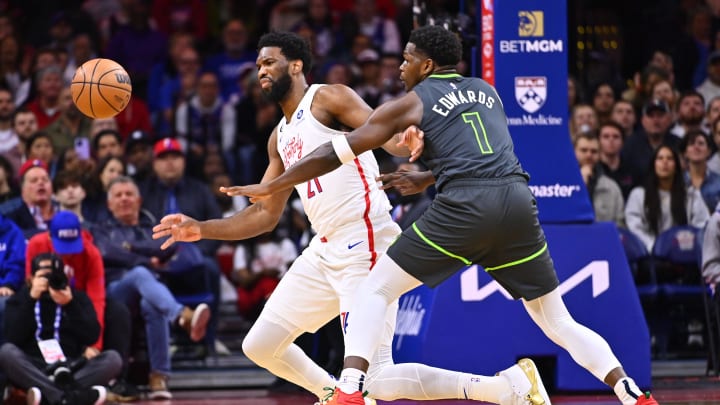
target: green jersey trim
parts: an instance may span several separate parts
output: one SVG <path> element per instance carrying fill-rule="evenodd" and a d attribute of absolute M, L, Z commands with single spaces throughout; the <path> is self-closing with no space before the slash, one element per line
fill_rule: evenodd
<path fill-rule="evenodd" d="M 541 249 L 535 253 L 524 258 L 511 262 L 498 266 L 485 268 L 486 271 L 491 271 L 509 267 L 525 263 L 534 259 L 540 255 L 547 250 L 547 242 Z"/>
<path fill-rule="evenodd" d="M 437 250 L 446 255 L 453 258 L 457 259 L 461 261 L 466 265 L 471 265 L 472 263 L 471 261 L 461 256 L 452 253 L 443 248 L 432 241 L 423 234 L 416 225 L 414 222 L 412 225 L 413 229 L 420 238 L 426 243 Z"/>
<path fill-rule="evenodd" d="M 454 78 L 461 77 L 463 76 L 457 73 L 449 73 L 447 74 L 433 74 L 428 77 L 431 78 L 435 78 L 439 79 Z"/>

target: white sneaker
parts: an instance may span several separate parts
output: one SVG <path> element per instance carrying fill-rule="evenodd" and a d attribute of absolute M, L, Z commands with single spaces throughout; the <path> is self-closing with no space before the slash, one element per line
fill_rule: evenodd
<path fill-rule="evenodd" d="M 26 398 L 27 402 L 27 405 L 38 405 L 40 404 L 42 399 L 42 395 L 40 389 L 37 387 L 32 387 L 27 390 Z"/>
<path fill-rule="evenodd" d="M 512 391 L 500 399 L 500 405 L 551 405 L 551 403 L 544 386 L 540 375 L 534 362 L 529 358 L 520 359 L 517 364 L 499 373 L 499 375 L 506 377 L 510 383 Z"/>

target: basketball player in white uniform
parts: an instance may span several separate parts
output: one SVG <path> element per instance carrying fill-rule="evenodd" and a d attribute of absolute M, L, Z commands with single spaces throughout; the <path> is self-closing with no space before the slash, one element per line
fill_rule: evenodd
<path fill-rule="evenodd" d="M 386 195 L 374 182 L 380 171 L 372 152 L 366 152 L 334 171 L 295 187 L 316 235 L 281 280 L 243 342 L 243 350 L 251 360 L 278 376 L 303 387 L 318 396 L 321 405 L 336 384 L 336 380 L 316 364 L 293 342 L 302 333 L 315 331 L 338 314 L 345 329 L 353 294 L 378 259 L 401 232 L 389 215 L 390 205 Z M 269 164 L 262 182 L 272 180 L 320 145 L 345 133 L 331 127 L 341 124 L 351 128 L 361 125 L 372 111 L 349 87 L 339 85 L 307 85 L 305 76 L 310 66 L 310 54 L 307 43 L 295 34 L 274 32 L 263 36 L 259 41 L 258 74 L 263 92 L 281 105 L 284 115 L 268 141 Z M 490 400 L 498 393 L 514 392 L 505 403 L 530 404 L 523 396 L 543 385 L 536 369 L 516 365 L 492 377 L 450 371 L 413 363 L 393 364 L 391 348 L 397 307 L 397 300 L 389 309 L 384 320 L 378 320 L 378 328 L 383 328 L 383 340 L 368 371 L 367 390 L 373 398 L 387 400 L 402 398 L 421 400 L 444 399 Z M 228 240 L 245 239 L 268 231 L 276 226 L 291 192 L 287 190 L 255 203 L 232 217 L 200 222 L 181 214 L 167 215 L 154 229 L 154 238 L 168 237 L 163 248 L 177 241 L 195 241 L 202 238 Z M 386 147 L 391 153 L 408 156 L 411 152 L 392 139 Z"/>

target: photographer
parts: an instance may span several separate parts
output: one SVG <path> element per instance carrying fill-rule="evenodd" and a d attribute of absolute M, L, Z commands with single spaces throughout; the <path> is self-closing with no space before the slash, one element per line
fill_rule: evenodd
<path fill-rule="evenodd" d="M 86 348 L 96 342 L 100 333 L 100 327 L 92 303 L 85 293 L 70 288 L 62 259 L 53 253 L 42 253 L 33 257 L 31 266 L 32 274 L 27 285 L 7 301 L 4 333 L 8 342 L 0 348 L 0 366 L 7 375 L 10 382 L 19 388 L 27 390 L 28 404 L 65 404 L 84 405 L 103 404 L 107 391 L 103 386 L 119 373 L 122 361 L 118 352 L 107 350 L 90 359 L 82 357 Z"/>

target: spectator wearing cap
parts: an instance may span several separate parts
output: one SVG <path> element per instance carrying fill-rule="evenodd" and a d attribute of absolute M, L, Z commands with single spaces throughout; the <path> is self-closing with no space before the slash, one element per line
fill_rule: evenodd
<path fill-rule="evenodd" d="M 59 117 L 45 128 L 43 132 L 46 132 L 50 137 L 52 141 L 54 149 L 59 156 L 67 149 L 74 147 L 76 138 L 89 138 L 90 134 L 90 129 L 92 120 L 88 117 L 81 113 L 73 102 L 70 87 L 64 87 L 60 92 L 60 101 L 58 107 L 60 111 Z"/>
<path fill-rule="evenodd" d="M 37 233 L 48 229 L 48 223 L 57 210 L 57 206 L 52 200 L 52 186 L 46 164 L 39 159 L 25 161 L 20 171 L 21 196 L 0 205 L 0 213 L 15 222 L 25 235 L 27 239 Z"/>
<path fill-rule="evenodd" d="M 35 114 L 38 122 L 38 129 L 43 129 L 59 118 L 62 110 L 60 99 L 61 91 L 63 87 L 62 71 L 55 65 L 51 65 L 36 72 L 36 97 L 28 103 L 27 108 Z"/>
<path fill-rule="evenodd" d="M 709 54 L 707 61 L 707 77 L 696 89 L 703 97 L 706 103 L 715 97 L 720 96 L 720 50 L 716 50 Z"/>
<path fill-rule="evenodd" d="M 126 304 L 132 312 L 141 315 L 145 324 L 150 369 L 150 399 L 170 399 L 171 395 L 167 386 L 167 380 L 171 372 L 169 324 L 176 323 L 187 331 L 192 340 L 199 341 L 204 337 L 210 314 L 209 306 L 202 304 L 192 310 L 177 302 L 164 283 L 158 280 L 158 272 L 162 273 L 169 259 L 173 256 L 175 249 L 165 250 L 160 249 L 162 242 L 152 239 L 152 227 L 157 221 L 141 209 L 141 199 L 138 188 L 132 179 L 122 176 L 111 181 L 108 190 L 107 204 L 112 215 L 109 219 L 92 227 L 92 233 L 105 263 L 106 278 L 108 295 Z"/>
<path fill-rule="evenodd" d="M 110 156 L 122 157 L 124 153 L 123 151 L 122 138 L 119 131 L 112 129 L 104 129 L 96 134 L 92 141 L 92 153 L 98 161 L 106 158 Z"/>
<path fill-rule="evenodd" d="M 156 142 L 154 148 L 153 175 L 140 185 L 140 194 L 142 198 L 143 208 L 147 210 L 156 218 L 161 218 L 167 214 L 180 212 L 194 218 L 202 217 L 206 220 L 221 218 L 222 214 L 213 194 L 203 182 L 184 175 L 186 161 L 180 144 L 177 140 L 170 138 L 165 138 Z M 220 271 L 215 257 L 221 241 L 202 240 L 195 243 L 203 253 L 205 264 L 205 271 L 209 272 L 212 283 L 211 288 L 215 298 L 219 297 L 220 279 Z M 208 337 L 213 339 L 217 316 L 211 320 L 208 333 Z M 213 313 L 217 313 L 217 307 L 218 299 L 216 299 L 211 309 Z M 203 274 L 192 274 L 193 278 Z"/>
<path fill-rule="evenodd" d="M 30 278 L 32 271 L 31 266 L 32 258 L 41 253 L 50 252 L 58 254 L 64 262 L 68 276 L 77 290 L 85 291 L 89 297 L 95 310 L 102 331 L 105 326 L 105 313 L 106 299 L 104 269 L 102 258 L 97 248 L 92 241 L 92 237 L 89 231 L 83 229 L 77 215 L 70 211 L 60 211 L 53 217 L 48 231 L 37 234 L 28 240 L 25 277 Z M 102 334 L 92 345 L 96 350 L 101 350 L 103 346 Z"/>
<path fill-rule="evenodd" d="M 702 94 L 694 90 L 690 90 L 681 94 L 677 102 L 677 108 L 676 121 L 670 130 L 670 133 L 680 138 L 684 137 L 687 132 L 694 130 L 703 130 L 702 126 L 705 113 L 705 103 Z"/>
<path fill-rule="evenodd" d="M 68 404 L 87 405 L 104 403 L 106 396 L 106 384 L 117 376 L 121 367 L 121 358 L 116 351 L 108 351 L 90 358 L 85 357 L 85 348 L 97 339 L 100 333 L 100 326 L 90 300 L 86 294 L 67 284 L 63 286 L 49 281 L 50 274 L 62 274 L 64 265 L 62 259 L 57 255 L 45 252 L 29 258 L 30 277 L 26 286 L 9 300 L 6 310 L 7 322 L 4 329 L 8 342 L 0 348 L 0 367 L 16 387 L 27 391 L 27 404 Z M 51 374 L 47 368 L 57 362 L 64 362 L 69 381 L 60 378 L 59 367 Z M 40 348 L 46 345 L 52 340 L 59 348 L 60 353 L 43 353 Z"/>
<path fill-rule="evenodd" d="M 641 127 L 627 139 L 623 147 L 621 154 L 623 161 L 628 163 L 628 168 L 633 177 L 635 185 L 642 184 L 647 175 L 655 150 L 662 145 L 668 145 L 676 149 L 680 139 L 670 134 L 669 131 L 672 119 L 668 105 L 664 101 L 658 100 L 651 100 L 645 104 L 642 110 Z"/>
<path fill-rule="evenodd" d="M 137 130 L 132 132 L 126 141 L 125 146 L 125 157 L 127 165 L 127 174 L 131 176 L 136 182 L 143 182 L 152 172 L 153 150 L 153 143 L 151 135 L 147 131 Z"/>

